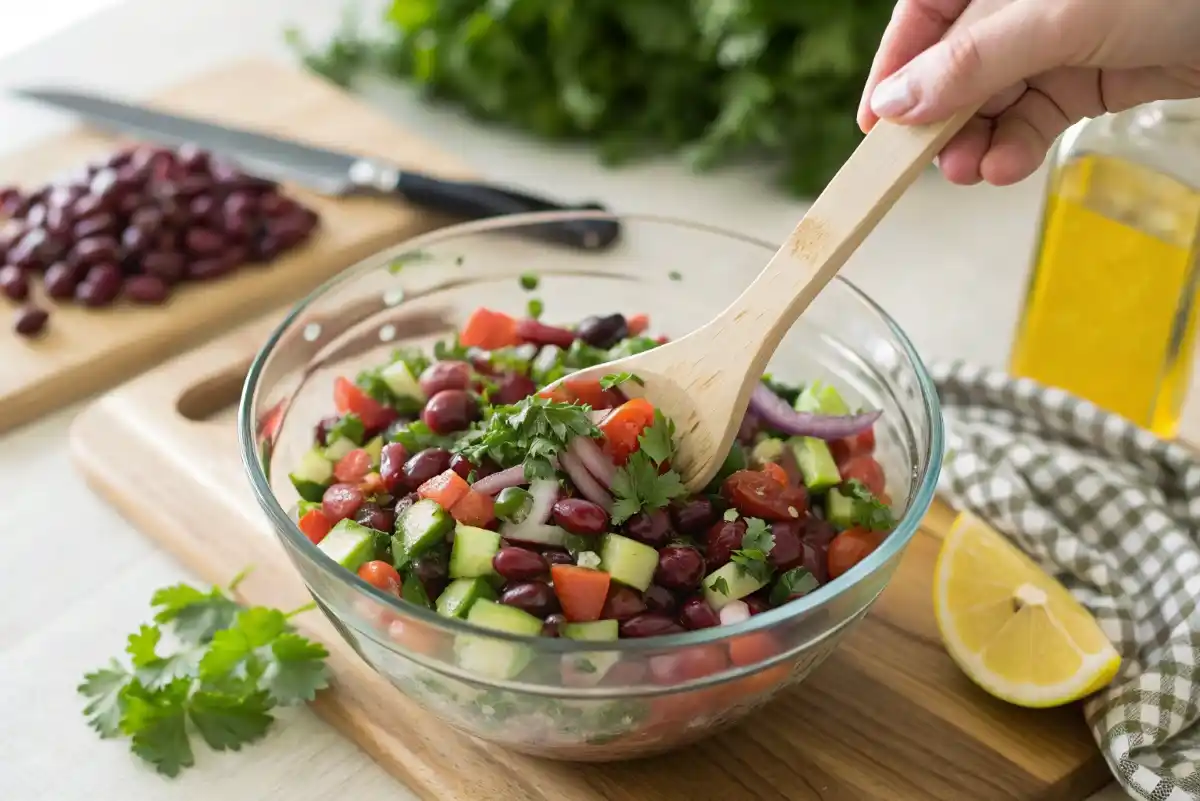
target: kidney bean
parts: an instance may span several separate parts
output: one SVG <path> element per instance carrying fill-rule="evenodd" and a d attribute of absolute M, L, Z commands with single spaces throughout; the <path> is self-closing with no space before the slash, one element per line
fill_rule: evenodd
<path fill-rule="evenodd" d="M 10 248 L 7 258 L 9 263 L 26 270 L 38 270 L 43 268 L 56 257 L 56 251 L 62 248 L 43 229 L 37 228 L 28 231 Z"/>
<path fill-rule="evenodd" d="M 382 532 L 391 533 L 394 527 L 394 513 L 389 509 L 384 509 L 376 502 L 365 502 L 360 506 L 355 515 L 355 521 L 362 525 Z"/>
<path fill-rule="evenodd" d="M 478 403 L 472 395 L 464 390 L 446 389 L 429 398 L 421 414 L 422 421 L 437 434 L 447 434 L 463 430 L 479 417 L 480 412 Z"/>
<path fill-rule="evenodd" d="M 628 336 L 629 331 L 627 322 L 624 316 L 620 314 L 612 314 L 603 317 L 595 316 L 586 317 L 579 324 L 576 330 L 577 336 L 587 344 L 598 348 L 609 349 Z"/>
<path fill-rule="evenodd" d="M 630 638 L 639 638 L 672 634 L 682 633 L 686 630 L 669 616 L 661 613 L 646 612 L 618 623 L 620 636 Z"/>
<path fill-rule="evenodd" d="M 558 613 L 547 616 L 543 623 L 541 635 L 548 637 L 556 637 L 560 636 L 562 628 L 567 624 L 567 620 L 565 616 Z"/>
<path fill-rule="evenodd" d="M 741 547 L 743 538 L 746 532 L 746 523 L 739 519 L 734 521 L 720 520 L 711 526 L 706 537 L 705 557 L 708 569 L 717 569 L 730 561 L 733 552 Z"/>
<path fill-rule="evenodd" d="M 111 234 L 117 227 L 117 219 L 113 214 L 106 212 L 99 212 L 78 220 L 72 228 L 73 235 L 79 239 L 105 234 Z"/>
<path fill-rule="evenodd" d="M 759 593 L 756 593 L 741 599 L 746 603 L 751 615 L 756 615 L 770 610 L 771 606 L 768 600 Z"/>
<path fill-rule="evenodd" d="M 26 300 L 29 294 L 29 282 L 26 272 L 19 267 L 10 264 L 0 268 L 0 291 L 11 300 L 19 302 Z"/>
<path fill-rule="evenodd" d="M 644 592 L 642 597 L 648 611 L 661 613 L 674 616 L 678 607 L 678 602 L 674 594 L 663 586 L 657 584 L 653 584 Z"/>
<path fill-rule="evenodd" d="M 103 235 L 76 240 L 69 253 L 69 259 L 78 266 L 89 266 L 102 263 L 117 261 L 119 245 L 114 237 Z"/>
<path fill-rule="evenodd" d="M 109 305 L 115 301 L 121 291 L 123 283 L 123 276 L 121 270 L 114 264 L 110 263 L 96 264 L 90 269 L 82 282 L 77 285 L 75 292 L 75 298 L 84 305 L 95 308 Z"/>
<path fill-rule="evenodd" d="M 365 499 L 362 491 L 354 485 L 338 483 L 331 486 L 324 492 L 322 500 L 322 509 L 326 517 L 333 523 L 348 518 L 352 518 L 363 504 Z"/>
<path fill-rule="evenodd" d="M 601 619 L 613 619 L 621 621 L 637 616 L 647 611 L 647 606 L 640 593 L 630 588 L 621 585 L 613 584 L 610 588 L 601 613 Z"/>
<path fill-rule="evenodd" d="M 268 219 L 266 226 L 267 233 L 276 238 L 284 249 L 289 248 L 298 244 L 305 239 L 311 230 L 306 219 L 297 214 L 293 214 L 280 218 Z"/>
<path fill-rule="evenodd" d="M 257 233 L 259 227 L 254 218 L 247 214 L 234 214 L 226 211 L 221 217 L 219 226 L 226 239 L 232 242 L 244 243 L 250 241 Z"/>
<path fill-rule="evenodd" d="M 673 503 L 670 508 L 670 517 L 676 531 L 686 536 L 696 536 L 707 530 L 718 517 L 716 510 L 711 500 L 701 496 L 684 501 Z"/>
<path fill-rule="evenodd" d="M 138 263 L 145 274 L 157 276 L 170 284 L 179 281 L 185 275 L 185 261 L 182 255 L 174 252 L 154 251 L 147 254 L 139 259 Z"/>
<path fill-rule="evenodd" d="M 502 591 L 500 597 L 500 602 L 523 610 L 537 617 L 542 618 L 559 611 L 559 604 L 556 596 L 548 583 L 541 581 L 522 581 L 507 585 Z"/>
<path fill-rule="evenodd" d="M 147 229 L 134 226 L 129 226 L 121 234 L 121 247 L 124 254 L 134 255 L 141 254 L 148 250 L 155 241 L 155 234 Z"/>
<path fill-rule="evenodd" d="M 494 571 L 503 578 L 509 581 L 522 581 L 540 578 L 548 573 L 548 565 L 545 559 L 536 552 L 522 548 L 509 546 L 501 548 L 494 556 L 492 562 Z"/>
<path fill-rule="evenodd" d="M 802 523 L 799 521 L 773 522 L 771 529 L 774 544 L 768 555 L 770 563 L 779 571 L 786 570 L 801 564 L 803 557 L 803 544 L 801 540 Z"/>
<path fill-rule="evenodd" d="M 199 259 L 187 263 L 184 274 L 190 279 L 200 281 L 211 280 L 222 277 L 232 272 L 238 266 L 222 256 L 217 256 L 209 258 Z"/>
<path fill-rule="evenodd" d="M 575 339 L 575 333 L 567 329 L 547 325 L 532 319 L 522 319 L 517 325 L 516 334 L 521 341 L 538 345 L 553 345 L 564 349 L 569 348 Z"/>
<path fill-rule="evenodd" d="M 432 364 L 422 372 L 419 378 L 420 387 L 427 397 L 431 398 L 443 390 L 466 390 L 470 387 L 472 369 L 468 363 L 460 361 L 442 361 Z"/>
<path fill-rule="evenodd" d="M 809 517 L 803 521 L 803 527 L 801 535 L 803 553 L 801 564 L 812 573 L 819 583 L 824 584 L 829 580 L 828 565 L 828 552 L 830 543 L 837 535 L 837 530 L 828 522 L 817 518 Z"/>
<path fill-rule="evenodd" d="M 284 251 L 283 245 L 277 237 L 266 233 L 261 233 L 252 239 L 249 249 L 249 256 L 252 261 L 260 263 L 271 261 Z"/>
<path fill-rule="evenodd" d="M 410 457 L 403 466 L 404 484 L 410 489 L 414 490 L 426 481 L 448 470 L 452 455 L 449 451 L 439 448 L 428 448 Z"/>
<path fill-rule="evenodd" d="M 260 196 L 257 201 L 259 209 L 266 217 L 275 217 L 286 216 L 296 211 L 298 207 L 295 202 L 277 193 L 267 193 Z"/>
<path fill-rule="evenodd" d="M 171 292 L 169 284 L 157 275 L 132 275 L 124 282 L 124 293 L 132 301 L 140 304 L 157 305 L 165 302 Z"/>
<path fill-rule="evenodd" d="M 491 400 L 494 404 L 501 405 L 514 404 L 536 392 L 537 388 L 536 384 L 528 377 L 519 373 L 507 373 L 498 378 L 496 391 L 492 393 Z"/>
<path fill-rule="evenodd" d="M 698 588 L 705 573 L 705 560 L 695 548 L 688 546 L 667 546 L 660 550 L 655 580 L 666 588 L 677 590 L 692 590 Z"/>
<path fill-rule="evenodd" d="M 38 228 L 43 227 L 47 216 L 48 210 L 46 205 L 42 203 L 37 203 L 30 208 L 26 214 L 24 219 L 27 225 L 31 228 Z"/>
<path fill-rule="evenodd" d="M 10 217 L 18 217 L 25 206 L 25 199 L 18 189 L 11 187 L 6 187 L 0 194 L 0 214 Z"/>
<path fill-rule="evenodd" d="M 52 298 L 61 300 L 72 298 L 78 285 L 83 278 L 84 272 L 81 268 L 64 261 L 60 261 L 48 266 L 43 279 L 43 283 L 46 293 Z"/>
<path fill-rule="evenodd" d="M 686 629 L 693 630 L 714 627 L 720 624 L 719 616 L 701 596 L 695 596 L 684 601 L 680 608 L 678 617 L 680 622 Z"/>
<path fill-rule="evenodd" d="M 380 464 L 380 476 L 385 490 L 393 494 L 405 486 L 404 463 L 410 458 L 403 444 L 392 442 L 384 445 L 381 451 Z M 335 424 L 338 418 L 334 417 L 325 419 Z"/>
<path fill-rule="evenodd" d="M 641 512 L 631 517 L 625 524 L 626 532 L 630 537 L 654 548 L 660 548 L 670 540 L 673 534 L 670 524 L 669 517 L 665 510 L 659 509 L 649 512 Z"/>
<path fill-rule="evenodd" d="M 564 498 L 557 501 L 551 509 L 554 522 L 571 533 L 583 536 L 594 536 L 606 533 L 610 516 L 601 506 L 585 499 L 575 498 Z"/>
<path fill-rule="evenodd" d="M 48 312 L 36 306 L 28 305 L 18 310 L 14 323 L 14 329 L 16 333 L 22 336 L 31 338 L 36 336 L 44 330 L 49 318 Z"/>
<path fill-rule="evenodd" d="M 197 227 L 189 229 L 184 235 L 184 246 L 187 251 L 200 257 L 210 257 L 222 253 L 226 247 L 226 242 L 220 233 L 210 229 Z"/>
<path fill-rule="evenodd" d="M 410 567 L 411 573 L 421 582 L 429 598 L 437 598 L 448 583 L 448 560 L 444 548 L 436 548 L 414 560 Z"/>
<path fill-rule="evenodd" d="M 63 208 L 52 206 L 48 208 L 43 226 L 49 236 L 56 239 L 65 241 L 71 235 L 72 223 L 72 218 Z"/>
<path fill-rule="evenodd" d="M 550 565 L 572 565 L 576 562 L 567 551 L 548 549 L 541 552 L 543 559 Z"/>
<path fill-rule="evenodd" d="M 468 479 L 469 475 L 475 468 L 471 462 L 460 454 L 454 454 L 450 460 L 449 468 L 453 470 L 463 479 Z"/>

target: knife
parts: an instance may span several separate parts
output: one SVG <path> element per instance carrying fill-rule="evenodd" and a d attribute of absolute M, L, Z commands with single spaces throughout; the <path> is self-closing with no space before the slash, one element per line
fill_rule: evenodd
<path fill-rule="evenodd" d="M 504 187 L 485 183 L 441 179 L 374 160 L 154 110 L 90 94 L 50 88 L 15 89 L 15 95 L 73 112 L 99 127 L 165 144 L 178 145 L 189 143 L 236 160 L 245 170 L 273 179 L 295 182 L 319 193 L 334 196 L 361 194 L 400 198 L 432 211 L 470 220 L 527 212 L 605 210 L 598 202 L 569 206 Z M 585 219 L 528 226 L 532 236 L 584 250 L 602 250 L 614 244 L 620 236 L 620 225 L 613 219 Z"/>

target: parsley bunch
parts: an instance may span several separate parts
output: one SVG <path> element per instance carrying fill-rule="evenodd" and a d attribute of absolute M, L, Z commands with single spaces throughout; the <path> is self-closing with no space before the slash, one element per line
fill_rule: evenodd
<path fill-rule="evenodd" d="M 526 478 L 554 478 L 556 473 L 552 460 L 576 436 L 597 437 L 600 432 L 589 416 L 591 409 L 585 405 L 564 403 L 534 396 L 530 396 L 513 405 L 493 407 L 490 415 L 481 426 L 468 432 L 458 442 L 456 450 L 476 465 L 489 457 L 503 468 L 524 463 Z"/>
<path fill-rule="evenodd" d="M 666 507 L 672 499 L 687 494 L 679 473 L 670 469 L 662 471 L 662 466 L 674 455 L 674 423 L 656 409 L 653 423 L 639 435 L 639 449 L 631 454 L 626 463 L 616 471 L 612 487 L 615 499 L 610 518 L 614 524 L 620 524 L 637 513 Z"/>
<path fill-rule="evenodd" d="M 855 478 L 843 484 L 842 491 L 854 501 L 853 508 L 853 523 L 873 531 L 890 532 L 896 527 L 896 521 L 890 508 L 877 497 L 860 481 Z"/>
<path fill-rule="evenodd" d="M 236 750 L 263 737 L 273 720 L 272 709 L 311 700 L 328 682 L 325 647 L 294 632 L 287 620 L 309 606 L 288 614 L 265 607 L 242 608 L 217 587 L 206 593 L 184 583 L 159 590 L 152 598 L 155 625 L 144 624 L 127 639 L 128 667 L 113 659 L 107 667 L 87 674 L 77 690 L 89 700 L 84 710 L 92 727 L 104 738 L 130 737 L 132 752 L 153 765 L 159 773 L 172 777 L 195 763 L 191 737 L 196 734 L 214 750 Z M 175 647 L 166 648 L 168 638 Z"/>

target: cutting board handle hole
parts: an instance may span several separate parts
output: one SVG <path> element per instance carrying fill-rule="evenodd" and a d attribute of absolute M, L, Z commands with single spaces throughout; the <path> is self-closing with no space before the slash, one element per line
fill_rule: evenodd
<path fill-rule="evenodd" d="M 185 419 L 195 422 L 204 422 L 222 415 L 238 403 L 249 364 L 241 364 L 235 368 L 210 377 L 186 389 L 179 397 L 176 403 L 176 410 Z"/>

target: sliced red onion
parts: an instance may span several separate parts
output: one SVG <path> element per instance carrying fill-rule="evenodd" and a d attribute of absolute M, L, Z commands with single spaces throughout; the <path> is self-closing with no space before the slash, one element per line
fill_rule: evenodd
<path fill-rule="evenodd" d="M 577 436 L 568 445 L 568 453 L 578 460 L 603 487 L 608 488 L 612 486 L 616 471 L 616 467 L 611 460 L 591 438 L 586 436 Z"/>
<path fill-rule="evenodd" d="M 499 528 L 501 536 L 511 541 L 548 547 L 562 548 L 566 540 L 567 532 L 558 526 L 545 524 L 537 525 L 531 525 L 526 521 L 519 524 L 506 523 Z"/>
<path fill-rule="evenodd" d="M 521 486 L 530 483 L 524 474 L 524 465 L 520 464 L 513 467 L 494 473 L 476 481 L 472 486 L 474 490 L 486 495 L 495 495 L 505 488 Z"/>
<path fill-rule="evenodd" d="M 796 411 L 784 400 L 776 395 L 764 384 L 759 384 L 754 390 L 750 400 L 750 409 L 760 417 L 770 427 L 789 435 L 813 437 L 824 440 L 834 440 L 856 435 L 870 428 L 882 414 L 880 410 L 848 415 L 825 415 Z"/>
<path fill-rule="evenodd" d="M 562 452 L 559 457 L 560 463 L 579 492 L 588 500 L 599 505 L 607 511 L 611 509 L 613 501 L 607 490 L 596 480 L 579 459 L 569 452 Z"/>

